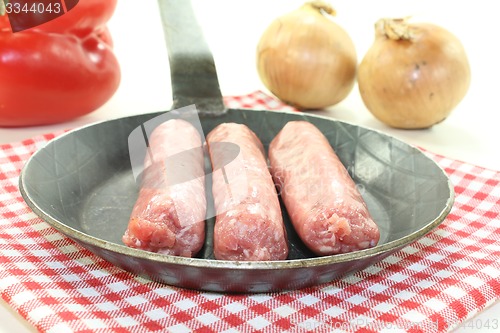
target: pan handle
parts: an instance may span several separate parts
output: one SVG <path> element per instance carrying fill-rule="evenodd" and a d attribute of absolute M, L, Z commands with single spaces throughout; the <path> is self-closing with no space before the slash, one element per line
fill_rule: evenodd
<path fill-rule="evenodd" d="M 174 109 L 195 104 L 200 114 L 217 115 L 223 114 L 226 110 L 223 102 L 214 61 L 212 54 L 206 42 L 191 5 L 191 1 L 185 0 L 158 0 L 169 58 Z"/>

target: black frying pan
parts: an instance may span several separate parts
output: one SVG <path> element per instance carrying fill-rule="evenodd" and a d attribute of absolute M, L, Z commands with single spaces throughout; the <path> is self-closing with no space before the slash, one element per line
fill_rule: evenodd
<path fill-rule="evenodd" d="M 283 215 L 287 228 L 291 250 L 287 261 L 247 262 L 221 261 L 213 259 L 211 235 L 215 218 L 207 218 L 207 239 L 204 247 L 197 258 L 174 257 L 129 248 L 123 245 L 121 238 L 127 226 L 129 215 L 139 192 L 132 170 L 128 142 L 129 134 L 146 122 L 165 113 L 146 114 L 98 123 L 69 132 L 53 140 L 33 155 L 20 174 L 20 189 L 23 197 L 33 211 L 55 228 L 101 257 L 133 273 L 176 286 L 214 291 L 255 292 L 300 288 L 330 281 L 350 272 L 365 268 L 428 233 L 443 221 L 451 209 L 454 196 L 453 187 L 443 170 L 417 149 L 382 133 L 343 122 L 304 113 L 228 109 L 224 107 L 212 56 L 204 41 L 188 1 L 159 0 L 169 54 L 174 101 L 173 109 L 195 104 L 199 112 L 202 130 L 205 134 L 222 122 L 244 123 L 258 135 L 266 147 L 272 139 L 288 121 L 303 120 L 313 123 L 324 133 L 355 181 L 361 188 L 370 211 L 381 231 L 381 239 L 376 247 L 351 253 L 316 258 L 297 237 L 283 208 Z"/>

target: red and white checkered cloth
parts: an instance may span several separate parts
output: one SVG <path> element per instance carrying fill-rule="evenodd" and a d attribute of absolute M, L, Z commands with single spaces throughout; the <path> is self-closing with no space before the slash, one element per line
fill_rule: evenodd
<path fill-rule="evenodd" d="M 94 255 L 52 228 L 30 211 L 21 197 L 18 188 L 18 176 L 23 165 L 30 155 L 57 134 L 51 134 L 0 147 L 0 294 L 5 301 L 41 332 L 277 332 L 281 331 L 298 332 L 442 332 L 449 331 L 500 298 L 500 173 L 429 153 L 447 172 L 455 186 L 456 196 L 454 208 L 446 220 L 434 231 L 398 252 L 363 270 L 330 283 L 301 290 L 263 294 L 238 295 L 210 293 L 179 289 L 140 278 L 122 270 Z M 227 106 L 272 109 L 284 109 L 283 105 L 260 91 L 247 96 L 226 99 Z M 483 328 L 500 329 L 498 319 L 480 322 Z"/>

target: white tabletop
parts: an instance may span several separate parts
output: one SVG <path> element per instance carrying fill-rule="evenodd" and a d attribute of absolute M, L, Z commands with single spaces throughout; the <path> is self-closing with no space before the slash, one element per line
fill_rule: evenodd
<path fill-rule="evenodd" d="M 467 50 L 472 72 L 472 83 L 467 95 L 461 103 L 445 121 L 427 130 L 398 130 L 389 128 L 376 120 L 365 108 L 356 86 L 348 97 L 338 105 L 317 113 L 383 131 L 408 142 L 446 156 L 500 171 L 500 157 L 498 146 L 500 142 L 500 108 L 496 103 L 496 98 L 499 94 L 496 79 L 500 77 L 500 67 L 497 62 L 500 57 L 500 48 L 495 47 L 500 26 L 494 1 L 477 3 L 442 0 L 426 0 L 413 2 L 392 0 L 381 0 L 376 2 L 344 1 L 331 2 L 338 12 L 336 20 L 351 36 L 356 46 L 359 62 L 374 40 L 373 23 L 380 18 L 412 15 L 415 20 L 433 22 L 446 28 L 459 37 Z M 171 107 L 171 94 L 168 59 L 156 0 L 119 1 L 115 14 L 109 25 L 114 41 L 116 54 L 121 65 L 122 77 L 119 89 L 109 102 L 93 113 L 70 122 L 49 126 L 8 129 L 0 129 L 0 143 L 19 141 L 33 136 L 104 120 L 131 115 L 166 110 Z M 276 1 L 263 0 L 243 1 L 217 0 L 209 1 L 193 0 L 196 13 L 215 58 L 221 88 L 223 95 L 238 95 L 260 90 L 267 91 L 258 78 L 255 63 L 255 49 L 262 32 L 274 18 L 298 7 L 303 0 Z M 31 332 L 35 330 L 0 300 L 0 332 Z M 499 302 L 479 315 L 482 320 L 499 318 L 500 306 Z M 475 332 L 490 332 L 476 327 Z M 466 328 L 456 332 L 469 332 Z"/>

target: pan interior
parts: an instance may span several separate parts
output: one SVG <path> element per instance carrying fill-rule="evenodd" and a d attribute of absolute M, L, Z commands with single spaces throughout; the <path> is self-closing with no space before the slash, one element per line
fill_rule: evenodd
<path fill-rule="evenodd" d="M 76 235 L 88 235 L 114 244 L 123 245 L 121 238 L 127 226 L 129 216 L 138 193 L 138 187 L 132 171 L 127 138 L 134 129 L 158 114 L 149 114 L 109 121 L 86 127 L 69 133 L 53 141 L 34 155 L 23 172 L 23 185 L 27 198 L 56 228 L 61 224 L 77 231 Z M 222 122 L 234 122 L 246 124 L 257 134 L 266 147 L 287 121 L 306 120 L 316 125 L 326 136 L 358 186 L 368 205 L 369 210 L 381 231 L 380 245 L 400 239 L 418 231 L 441 216 L 450 203 L 451 193 L 449 181 L 442 170 L 419 150 L 384 134 L 354 125 L 306 114 L 248 110 L 229 110 L 226 114 L 216 117 L 200 117 L 204 135 Z M 294 232 L 285 209 L 283 213 L 290 241 L 290 260 L 315 257 L 305 247 Z M 207 240 L 205 246 L 199 254 L 200 258 L 213 259 L 211 236 L 214 220 L 210 217 L 207 221 Z M 213 215 L 213 207 L 209 207 L 208 217 Z M 207 191 L 211 188 L 209 175 L 207 181 Z M 206 161 L 207 174 L 210 174 L 208 161 Z"/>

